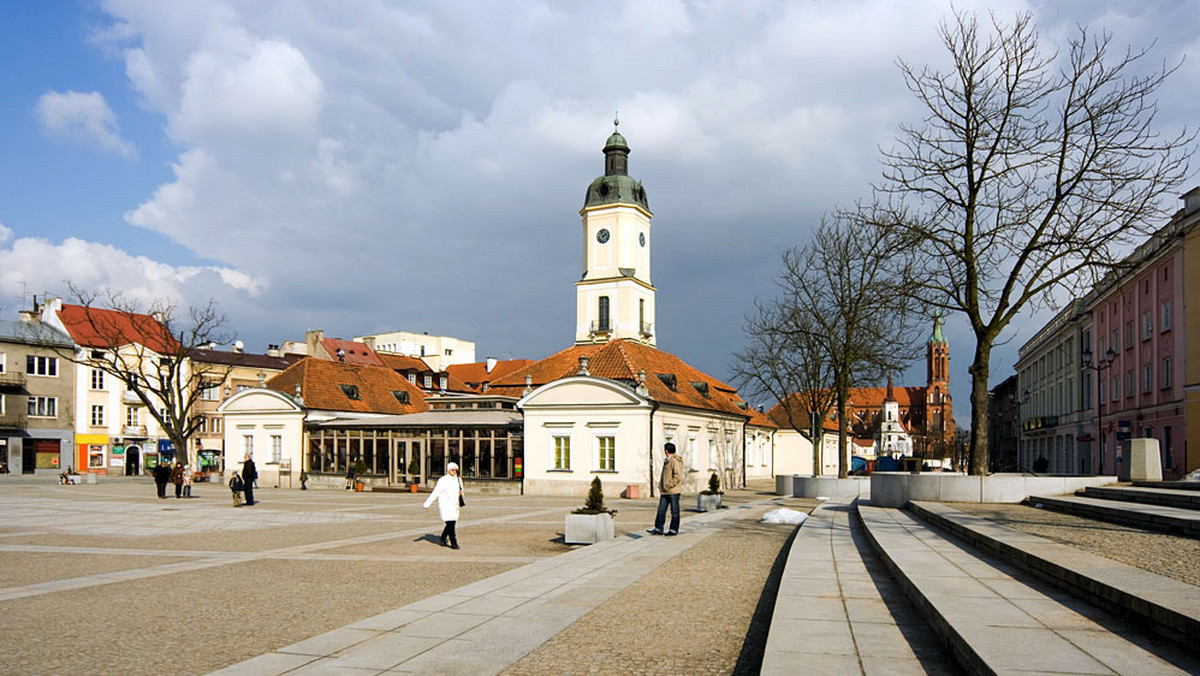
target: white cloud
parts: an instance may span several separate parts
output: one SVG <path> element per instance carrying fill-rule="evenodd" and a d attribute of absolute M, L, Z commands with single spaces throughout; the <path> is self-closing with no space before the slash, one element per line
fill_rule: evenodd
<path fill-rule="evenodd" d="M 191 55 L 186 66 L 179 109 L 171 114 L 169 130 L 174 137 L 187 143 L 263 142 L 272 138 L 286 143 L 294 140 L 296 136 L 312 134 L 320 111 L 323 86 L 301 52 L 285 42 L 277 40 L 258 40 L 240 34 L 225 46 L 228 51 L 202 50 Z"/>
<path fill-rule="evenodd" d="M 121 137 L 116 116 L 99 92 L 82 93 L 73 91 L 61 92 L 49 91 L 40 97 L 34 108 L 34 114 L 44 134 L 55 140 L 83 145 L 104 152 L 112 152 L 128 158 L 136 157 L 136 151 L 132 144 Z"/>
<path fill-rule="evenodd" d="M 3 225 L 3 223 L 0 223 L 0 244 L 4 244 L 6 242 L 12 237 L 13 233 L 11 229 Z"/>
<path fill-rule="evenodd" d="M 256 296 L 266 290 L 265 281 L 243 272 L 222 266 L 173 266 L 142 256 L 132 255 L 111 245 L 71 237 L 58 244 L 42 239 L 27 237 L 14 239 L 11 244 L 0 248 L 0 296 L 21 297 L 25 289 L 63 293 L 69 284 L 84 290 L 116 289 L 122 291 L 133 300 L 148 302 L 157 299 L 191 302 L 208 297 L 221 290 L 215 287 L 223 285 L 230 291 Z M 0 236 L 0 245 L 6 240 Z"/>

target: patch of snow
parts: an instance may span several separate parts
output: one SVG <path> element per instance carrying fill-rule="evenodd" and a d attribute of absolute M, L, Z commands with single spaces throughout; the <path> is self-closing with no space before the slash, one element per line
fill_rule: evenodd
<path fill-rule="evenodd" d="M 800 525 L 807 519 L 808 515 L 802 512 L 785 508 L 779 508 L 769 512 L 763 516 L 762 523 L 796 525 Z"/>

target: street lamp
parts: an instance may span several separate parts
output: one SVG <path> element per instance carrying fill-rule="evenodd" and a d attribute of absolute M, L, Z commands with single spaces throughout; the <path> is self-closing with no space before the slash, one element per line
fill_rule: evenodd
<path fill-rule="evenodd" d="M 1117 356 L 1116 351 L 1110 346 L 1106 352 L 1104 358 L 1098 363 L 1093 363 L 1093 354 L 1089 346 L 1085 346 L 1082 355 L 1083 366 L 1097 372 L 1097 423 L 1099 450 L 1099 457 L 1098 474 L 1103 475 L 1106 449 L 1104 439 L 1102 406 L 1105 400 L 1105 390 L 1100 374 L 1103 369 L 1111 367 Z"/>
<path fill-rule="evenodd" d="M 1021 397 L 1015 400 L 1017 423 L 1016 437 L 1017 449 L 1017 472 L 1023 471 L 1026 466 L 1022 461 L 1022 442 L 1024 427 L 1023 420 L 1021 416 L 1021 408 L 1030 401 L 1031 394 L 1028 388 L 1023 390 Z"/>

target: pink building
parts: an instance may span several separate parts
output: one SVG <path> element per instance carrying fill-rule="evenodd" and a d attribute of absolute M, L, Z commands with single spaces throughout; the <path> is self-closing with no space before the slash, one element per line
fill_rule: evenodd
<path fill-rule="evenodd" d="M 1095 380 L 1097 442 L 1091 464 L 1099 474 L 1121 472 L 1120 441 L 1131 438 L 1153 438 L 1159 440 L 1164 479 L 1178 479 L 1186 470 L 1184 367 L 1187 328 L 1183 319 L 1185 301 L 1197 302 L 1200 290 L 1185 288 L 1184 249 L 1185 236 L 1200 223 L 1200 186 L 1184 195 L 1185 207 L 1126 260 L 1131 269 L 1110 274 L 1089 296 L 1092 321 L 1091 339 L 1083 344 L 1091 349 L 1092 376 Z"/>

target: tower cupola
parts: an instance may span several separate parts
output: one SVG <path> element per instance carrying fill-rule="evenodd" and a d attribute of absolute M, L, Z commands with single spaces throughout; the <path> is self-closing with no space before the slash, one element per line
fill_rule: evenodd
<path fill-rule="evenodd" d="M 605 173 L 590 184 L 586 195 L 584 208 L 607 204 L 624 203 L 636 205 L 649 212 L 647 196 L 642 184 L 628 175 L 628 157 L 630 149 L 624 137 L 619 131 L 619 118 L 614 118 L 614 132 L 609 137 L 603 149 L 605 157 Z"/>

